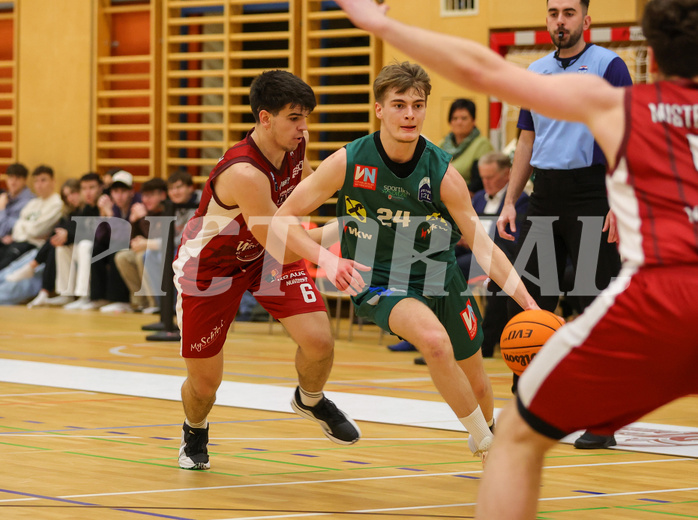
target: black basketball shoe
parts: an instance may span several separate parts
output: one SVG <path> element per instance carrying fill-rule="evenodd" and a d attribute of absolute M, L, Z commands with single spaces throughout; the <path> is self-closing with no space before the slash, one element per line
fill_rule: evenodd
<path fill-rule="evenodd" d="M 207 449 L 209 427 L 203 428 L 195 428 L 191 427 L 185 422 L 182 429 L 182 438 L 180 447 L 178 460 L 180 468 L 194 470 L 206 470 L 210 469 L 209 455 Z"/>
<path fill-rule="evenodd" d="M 304 417 L 318 423 L 322 428 L 324 434 L 333 442 L 344 445 L 352 445 L 360 439 L 361 433 L 359 428 L 353 420 L 340 410 L 336 406 L 332 401 L 323 396 L 322 400 L 316 405 L 312 407 L 305 406 L 301 400 L 299 388 L 297 386 L 291 405 L 295 412 Z"/>
<path fill-rule="evenodd" d="M 574 441 L 574 447 L 578 449 L 603 449 L 617 445 L 617 443 L 614 435 L 607 436 L 597 435 L 587 430 L 578 438 Z"/>

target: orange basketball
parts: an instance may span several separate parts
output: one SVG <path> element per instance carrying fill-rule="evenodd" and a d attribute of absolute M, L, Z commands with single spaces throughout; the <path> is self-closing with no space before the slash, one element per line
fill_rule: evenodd
<path fill-rule="evenodd" d="M 525 369 L 547 340 L 565 323 L 564 319 L 548 311 L 542 310 L 526 310 L 513 317 L 504 328 L 500 340 L 501 355 L 509 367 L 515 374 L 521 375 Z"/>

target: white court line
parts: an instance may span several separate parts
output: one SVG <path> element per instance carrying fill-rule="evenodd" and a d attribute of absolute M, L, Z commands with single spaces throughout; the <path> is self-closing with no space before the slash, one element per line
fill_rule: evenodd
<path fill-rule="evenodd" d="M 449 476 L 476 473 L 482 473 L 482 469 L 481 470 L 465 471 L 441 473 L 435 473 L 424 475 L 413 474 L 378 477 L 370 477 L 343 479 L 333 479 L 314 481 L 302 481 L 271 483 L 257 484 L 247 484 L 220 486 L 199 487 L 193 488 L 169 489 L 147 490 L 120 492 L 88 494 L 60 496 L 56 498 L 64 499 L 85 498 L 147 494 L 172 493 L 176 493 L 194 491 L 206 491 L 228 489 L 268 487 L 337 483 L 380 480 L 395 479 L 413 478 L 437 476 Z M 0 500 L 0 504 L 9 502 L 41 500 L 37 498 L 20 498 L 18 499 L 12 499 Z"/>
<path fill-rule="evenodd" d="M 598 495 L 580 495 L 540 498 L 538 502 L 548 502 L 602 498 L 625 496 L 659 494 L 677 492 L 697 491 L 698 487 L 688 488 L 658 489 L 629 492 L 610 493 Z M 471 507 L 476 505 L 476 501 L 467 503 L 443 504 L 421 506 L 417 506 L 394 508 L 385 508 L 365 510 L 356 510 L 341 512 L 343 514 L 359 514 L 404 511 L 415 511 L 429 509 L 438 509 L 458 507 Z M 299 518 L 304 517 L 327 516 L 335 512 L 328 512 L 326 513 L 297 513 L 282 515 L 239 517 L 219 520 L 268 520 L 282 518 Z M 0 502 L 10 502 L 33 501 L 39 499 L 33 498 L 23 498 L 19 499 L 5 500 Z M 69 496 L 57 497 L 63 499 L 96 496 L 107 496 L 105 495 L 75 495 Z M 179 491 L 188 491 L 186 490 L 176 490 Z"/>
<path fill-rule="evenodd" d="M 50 395 L 74 394 L 78 393 L 83 394 L 88 394 L 95 395 L 95 392 L 76 390 L 77 391 L 54 392 L 43 392 L 27 393 L 5 394 L 0 394 L 0 397 L 23 397 L 27 396 Z"/>
<path fill-rule="evenodd" d="M 41 432 L 27 433 L 0 433 L 0 439 L 11 437 L 32 437 L 36 438 L 53 437 L 64 439 L 81 438 L 90 438 L 94 439 L 105 438 L 138 439 L 147 439 L 150 437 L 127 435 L 113 435 L 109 436 L 91 435 L 73 435 L 70 430 L 66 430 L 63 434 L 53 434 Z M 301 438 L 284 437 L 274 438 L 253 437 L 251 438 L 229 437 L 211 437 L 209 442 L 232 441 L 246 442 L 251 441 L 279 441 L 283 442 L 294 441 L 317 441 L 319 437 Z M 362 437 L 362 441 L 400 441 L 404 442 L 423 441 L 456 441 L 462 443 L 468 442 L 461 436 L 456 437 L 439 437 L 411 438 L 404 437 L 394 438 L 382 438 Z M 180 437 L 169 437 L 169 440 L 178 440 Z M 76 433 L 82 429 L 75 429 Z M 294 451 L 292 450 L 283 450 L 286 451 Z"/>
<path fill-rule="evenodd" d="M 228 519 L 226 520 L 253 520 L 270 519 L 287 518 L 310 517 L 321 516 L 325 516 L 332 513 L 298 513 L 294 514 L 281 515 L 265 516 L 261 516 L 247 517 L 239 518 L 239 517 Z"/>
<path fill-rule="evenodd" d="M 177 401 L 181 401 L 181 387 L 185 374 L 175 375 L 159 374 L 8 359 L 3 359 L 0 365 L 0 382 L 48 386 L 59 388 Z M 341 408 L 356 420 L 389 424 L 465 432 L 465 429 L 445 402 L 344 392 L 329 392 L 325 394 L 339 404 Z M 694 440 L 698 434 L 698 428 L 637 422 L 617 432 L 618 446 L 611 449 L 698 458 L 698 443 Z M 289 402 L 296 381 L 281 382 L 273 384 L 243 383 L 224 380 L 218 390 L 216 405 L 293 414 Z M 561 442 L 572 443 L 579 433 L 566 436 Z M 495 415 L 500 411 L 495 408 Z"/>
<path fill-rule="evenodd" d="M 467 439 L 460 435 L 452 437 L 426 437 L 422 438 L 418 437 L 401 437 L 387 438 L 371 437 L 361 436 L 361 442 L 372 441 L 404 441 L 408 442 L 415 441 L 457 441 L 466 443 Z M 316 441 L 318 437 L 304 438 L 300 438 L 282 437 L 274 438 L 254 437 L 250 438 L 232 437 L 211 437 L 211 441 L 229 440 L 234 441 L 312 441 Z M 172 440 L 176 440 L 180 437 L 172 437 Z"/>
<path fill-rule="evenodd" d="M 141 358 L 144 356 L 122 352 L 122 350 L 128 348 L 127 346 L 117 346 L 109 349 L 109 353 L 116 356 Z"/>
<path fill-rule="evenodd" d="M 411 378 L 377 379 L 346 380 L 338 380 L 332 381 L 332 384 L 338 384 L 336 385 L 345 384 L 368 383 L 400 383 L 432 381 L 430 377 L 419 377 L 417 378 Z"/>
<path fill-rule="evenodd" d="M 133 491 L 69 495 L 57 497 L 63 499 L 89 498 L 113 496 L 140 495 L 167 493 L 178 493 L 196 491 L 206 491 L 230 489 L 276 487 L 281 487 L 303 485 L 326 484 L 356 482 L 404 479 L 422 478 L 446 476 L 478 474 L 484 473 L 482 469 L 477 470 L 421 474 L 398 475 L 374 477 L 364 477 L 337 479 L 264 483 L 258 484 L 244 484 L 187 488 L 142 490 Z M 683 462 L 695 460 L 690 458 L 672 458 L 643 461 L 633 461 L 554 466 L 545 466 L 544 470 L 590 467 L 598 467 L 639 464 Z M 0 500 L 0 503 L 19 501 L 28 501 L 39 500 L 35 498 L 14 499 Z"/>
<path fill-rule="evenodd" d="M 698 490 L 698 488 L 674 488 L 676 489 L 651 490 L 632 492 L 627 492 L 611 493 L 599 495 L 584 495 L 561 497 L 551 497 L 539 499 L 540 502 L 548 502 L 562 500 L 573 500 L 597 498 L 638 495 L 693 491 Z M 432 505 L 392 508 L 386 508 L 344 511 L 340 514 L 356 514 L 415 511 L 421 510 L 460 507 L 471 507 L 476 505 L 476 502 L 464 503 Z M 268 520 L 282 518 L 295 518 L 334 515 L 334 511 L 326 513 L 298 513 L 283 515 L 241 517 L 229 518 L 220 520 Z"/>
<path fill-rule="evenodd" d="M 547 501 L 569 500 L 582 499 L 586 499 L 606 497 L 628 496 L 650 494 L 658 494 L 676 492 L 698 491 L 698 487 L 691 488 L 685 488 L 663 489 L 648 490 L 629 492 L 606 493 L 602 494 L 594 495 L 569 496 L 565 497 L 551 497 L 538 499 L 542 502 Z"/>
<path fill-rule="evenodd" d="M 48 434 L 41 432 L 25 434 L 16 434 L 12 433 L 2 434 L 1 438 L 3 439 L 9 437 L 22 437 L 45 438 L 77 439 L 83 438 L 90 439 L 108 439 L 112 438 L 125 439 L 141 439 L 142 437 L 123 435 L 100 436 L 98 435 L 72 435 L 68 432 L 64 434 Z"/>

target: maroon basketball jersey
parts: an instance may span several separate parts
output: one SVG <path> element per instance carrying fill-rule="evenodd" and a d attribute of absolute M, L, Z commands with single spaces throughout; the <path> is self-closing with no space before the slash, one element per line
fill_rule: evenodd
<path fill-rule="evenodd" d="M 624 261 L 637 266 L 648 265 L 698 264 L 698 84 L 685 80 L 680 80 L 628 87 L 625 99 L 626 123 L 624 139 L 618 156 L 617 167 L 608 180 L 609 194 L 611 205 L 617 217 L 620 236 L 620 251 Z"/>
<path fill-rule="evenodd" d="M 218 198 L 213 187 L 214 179 L 233 164 L 244 162 L 251 164 L 269 179 L 271 200 L 278 206 L 282 204 L 301 180 L 304 163 L 306 143 L 303 139 L 294 152 L 286 152 L 281 168 L 277 169 L 267 160 L 251 137 L 252 129 L 243 140 L 228 150 L 211 172 L 203 191 L 200 204 L 193 218 L 187 223 L 182 236 L 182 241 L 174 267 L 180 282 L 209 282 L 217 277 L 228 277 L 237 270 L 243 269 L 255 260 L 263 261 L 264 248 L 254 237 L 248 228 L 239 207 L 225 205 Z M 245 197 L 244 192 L 235 197 Z"/>

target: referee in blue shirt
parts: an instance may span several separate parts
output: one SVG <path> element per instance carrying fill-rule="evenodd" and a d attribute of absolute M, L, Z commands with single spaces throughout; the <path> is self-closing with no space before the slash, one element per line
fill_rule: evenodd
<path fill-rule="evenodd" d="M 517 146 L 508 191 L 498 223 L 499 235 L 507 239 L 506 226 L 508 222 L 514 230 L 516 216 L 515 203 L 529 178 L 533 179 L 534 188 L 529 203 L 527 218 L 520 231 L 519 252 L 529 256 L 524 270 L 540 282 L 556 267 L 560 285 L 569 258 L 575 268 L 588 268 L 589 256 L 595 250 L 580 247 L 583 223 L 578 217 L 601 217 L 595 220 L 600 228 L 609 211 L 605 181 L 606 159 L 587 127 L 582 124 L 557 121 L 522 108 L 518 124 L 521 132 Z M 607 49 L 588 43 L 584 39 L 584 31 L 589 29 L 592 20 L 588 14 L 589 0 L 547 0 L 547 28 L 558 50 L 532 63 L 528 69 L 543 74 L 597 74 L 616 86 L 626 86 L 632 83 L 627 67 L 617 54 Z M 597 260 L 595 276 L 596 287 L 575 287 L 580 307 L 584 309 L 620 270 L 620 260 L 615 243 L 615 227 L 610 221 L 601 235 Z M 523 280 L 528 290 L 541 308 L 552 311 L 557 307 L 560 291 L 542 291 L 540 286 L 524 275 Z M 614 438 L 586 432 L 575 442 L 575 447 L 584 449 L 603 448 L 617 444 Z M 539 247 L 550 240 L 550 220 L 539 217 L 553 217 L 552 228 L 555 258 L 545 258 L 551 265 L 541 269 L 537 262 L 540 251 L 532 251 L 532 243 Z M 521 308 L 511 301 L 510 315 L 520 312 Z M 518 379 L 514 375 L 514 389 Z"/>

